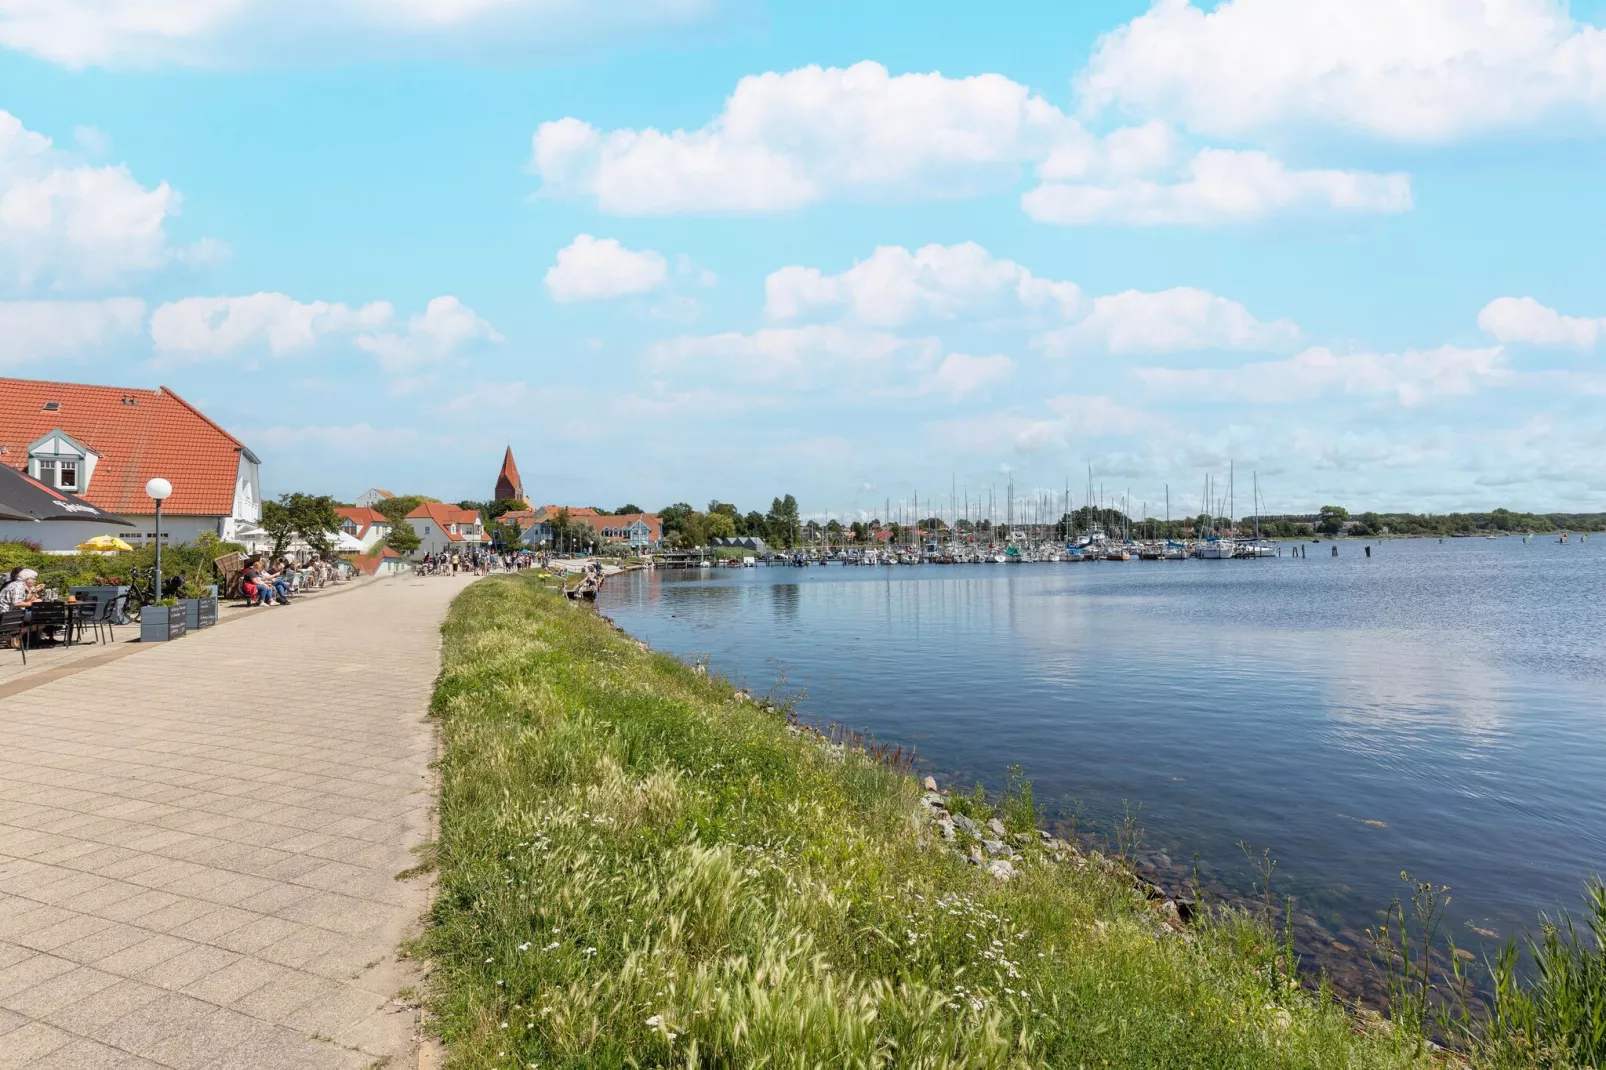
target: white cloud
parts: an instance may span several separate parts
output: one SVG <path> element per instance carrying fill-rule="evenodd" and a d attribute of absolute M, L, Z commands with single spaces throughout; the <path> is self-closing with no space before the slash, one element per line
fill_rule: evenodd
<path fill-rule="evenodd" d="M 935 362 L 937 350 L 935 339 L 910 340 L 889 333 L 846 329 L 836 325 L 811 325 L 792 328 L 769 328 L 746 334 L 733 332 L 704 336 L 687 336 L 654 344 L 648 352 L 649 363 L 658 369 L 696 372 L 748 382 L 814 386 L 835 378 L 851 378 L 855 375 L 883 376 L 900 356 L 915 361 Z"/>
<path fill-rule="evenodd" d="M 1007 356 L 999 354 L 978 357 L 960 353 L 951 353 L 944 357 L 922 385 L 922 392 L 940 394 L 951 400 L 957 401 L 997 384 L 1007 383 L 1013 379 L 1016 367 L 1014 361 Z"/>
<path fill-rule="evenodd" d="M 1227 0 L 1208 9 L 1185 0 L 1158 0 L 1149 11 L 1101 39 L 1078 82 L 1089 110 L 1114 105 L 1130 113 L 1173 118 L 1195 131 L 1235 136 L 1312 119 L 1403 141 L 1436 141 L 1484 129 L 1580 113 L 1606 115 L 1606 31 L 1570 18 L 1565 0 Z"/>
<path fill-rule="evenodd" d="M 898 326 L 918 320 L 969 317 L 1045 309 L 1061 317 L 1074 314 L 1082 298 L 1076 284 L 1042 279 L 1012 260 L 995 257 L 977 243 L 967 242 L 949 246 L 930 244 L 912 252 L 901 246 L 878 246 L 871 257 L 836 275 L 824 275 L 819 269 L 795 265 L 782 268 L 766 278 L 766 314 L 779 319 L 799 318 L 821 311 L 849 310 L 858 321 L 877 326 Z"/>
<path fill-rule="evenodd" d="M 98 301 L 13 301 L 0 303 L 0 366 L 13 366 L 44 358 L 70 358 L 91 349 L 102 349 L 118 339 L 138 336 L 144 327 L 145 302 L 135 298 L 112 298 Z"/>
<path fill-rule="evenodd" d="M 1068 448 L 1075 441 L 1131 434 L 1151 426 L 1154 419 L 1148 414 L 1101 395 L 1064 394 L 1048 398 L 1045 402 L 1048 415 L 1040 415 L 1011 411 L 988 413 L 929 425 L 933 440 L 949 448 L 983 453 L 1010 450 L 1027 454 Z M 1010 468 L 1001 464 L 1000 473 L 1007 473 Z"/>
<path fill-rule="evenodd" d="M 1274 350 L 1293 346 L 1300 338 L 1299 328 L 1286 318 L 1267 323 L 1256 319 L 1241 303 L 1195 288 L 1179 287 L 1157 292 L 1127 291 L 1094 299 L 1091 312 L 1076 324 L 1037 334 L 1032 343 L 1055 357 L 1095 349 L 1117 354 L 1164 353 L 1206 350 Z"/>
<path fill-rule="evenodd" d="M 430 300 L 424 313 L 411 316 L 405 329 L 359 335 L 355 342 L 359 348 L 374 355 L 382 367 L 390 371 L 406 370 L 451 358 L 462 348 L 476 342 L 500 343 L 505 340 L 493 327 L 454 296 L 440 296 Z"/>
<path fill-rule="evenodd" d="M 257 0 L 0 0 L 0 44 L 68 66 L 142 67 L 169 64 L 212 68 L 273 62 L 306 63 L 309 59 L 430 55 L 526 58 L 532 50 L 556 51 L 603 39 L 628 38 L 709 23 L 728 6 L 721 0 L 613 0 L 605 4 L 574 0 L 328 0 L 316 3 Z"/>
<path fill-rule="evenodd" d="M 281 293 L 264 292 L 245 296 L 187 298 L 161 305 L 150 316 L 151 339 L 159 357 L 168 360 L 221 358 L 263 344 L 274 355 L 309 350 L 329 336 L 348 336 L 359 349 L 374 355 L 385 369 L 395 371 L 452 356 L 458 349 L 475 340 L 499 342 L 503 337 L 453 296 L 432 298 L 424 313 L 412 316 L 404 327 L 394 326 L 394 308 L 382 300 L 359 307 L 323 302 L 299 302 Z"/>
<path fill-rule="evenodd" d="M 742 78 L 718 115 L 698 130 L 619 129 L 605 132 L 573 116 L 542 124 L 534 135 L 531 166 L 548 196 L 593 197 L 602 211 L 625 215 L 788 211 L 832 197 L 864 201 L 965 196 L 1007 191 L 1033 166 L 1048 185 L 1028 195 L 1023 204 L 1033 217 L 1052 222 L 1232 222 L 1263 217 L 1273 211 L 1324 206 L 1350 210 L 1397 211 L 1410 206 L 1406 176 L 1290 169 L 1265 154 L 1207 150 L 1189 158 L 1168 125 L 1149 123 L 1099 136 L 1025 86 L 995 73 L 955 79 L 934 72 L 891 76 L 885 67 L 867 60 L 846 68 L 809 67 Z"/>
<path fill-rule="evenodd" d="M 556 264 L 546 272 L 545 283 L 554 301 L 565 302 L 610 298 L 648 292 L 663 285 L 668 279 L 668 265 L 664 257 L 655 251 L 631 251 L 615 239 L 597 239 L 583 232 L 557 254 Z"/>
<path fill-rule="evenodd" d="M 159 268 L 175 258 L 214 257 L 218 243 L 210 242 L 194 251 L 174 250 L 167 245 L 166 222 L 179 211 L 179 195 L 164 182 L 147 189 L 123 166 L 93 166 L 77 162 L 71 155 L 56 149 L 49 138 L 27 129 L 11 114 L 0 110 L 0 261 L 26 288 L 43 281 L 56 286 L 108 283 L 131 273 Z"/>
<path fill-rule="evenodd" d="M 264 342 L 271 353 L 280 354 L 310 348 L 323 336 L 376 329 L 388 323 L 394 311 L 387 302 L 375 302 L 357 309 L 340 303 L 298 302 L 283 293 L 264 292 L 234 297 L 193 297 L 163 304 L 152 313 L 150 323 L 152 341 L 159 355 L 205 359 L 229 355 L 247 346 Z"/>
<path fill-rule="evenodd" d="M 1205 148 L 1192 157 L 1173 180 L 1161 181 L 1145 177 L 1130 177 L 1102 184 L 1049 182 L 1023 195 L 1022 204 L 1028 215 L 1041 222 L 1079 225 L 1103 222 L 1142 225 L 1179 224 L 1201 225 L 1252 222 L 1276 213 L 1320 209 L 1354 212 L 1398 213 L 1412 208 L 1411 179 L 1403 173 L 1384 174 L 1360 171 L 1291 169 L 1265 152 Z"/>
<path fill-rule="evenodd" d="M 1312 347 L 1284 360 L 1252 363 L 1232 368 L 1189 369 L 1137 368 L 1133 373 L 1151 388 L 1197 401 L 1218 401 L 1254 404 L 1274 404 L 1306 400 L 1330 393 L 1391 395 L 1403 406 L 1414 406 L 1436 397 L 1470 395 L 1477 387 L 1506 376 L 1502 347 L 1473 349 L 1444 346 L 1428 350 L 1410 349 L 1398 354 L 1359 353 L 1341 355 L 1325 347 Z"/>
<path fill-rule="evenodd" d="M 1478 326 L 1501 342 L 1546 346 L 1561 346 L 1590 350 L 1606 335 L 1606 317 L 1577 317 L 1563 315 L 1530 297 L 1502 297 L 1492 301 L 1481 310 L 1478 317 Z"/>

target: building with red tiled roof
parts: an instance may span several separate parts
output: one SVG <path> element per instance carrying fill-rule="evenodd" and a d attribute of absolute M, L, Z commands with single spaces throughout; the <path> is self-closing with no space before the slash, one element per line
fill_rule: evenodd
<path fill-rule="evenodd" d="M 425 555 L 464 550 L 488 543 L 478 511 L 444 503 L 431 502 L 422 504 L 405 516 L 420 539 L 420 546 L 412 553 L 415 559 Z"/>
<path fill-rule="evenodd" d="M 155 538 L 154 504 L 143 488 L 152 477 L 168 479 L 174 490 L 163 506 L 163 542 L 171 544 L 188 541 L 208 530 L 225 540 L 250 542 L 260 518 L 259 459 L 241 442 L 165 386 L 154 390 L 0 378 L 0 461 L 52 486 L 72 491 L 98 507 L 136 523 L 128 529 L 64 522 L 45 524 L 0 523 L 0 537 L 37 539 L 48 549 L 70 549 L 91 536 L 111 532 L 136 545 Z"/>
<path fill-rule="evenodd" d="M 588 507 L 567 507 L 570 524 L 591 528 L 603 542 L 624 543 L 640 548 L 655 546 L 662 540 L 662 522 L 657 514 L 643 513 L 608 515 Z M 554 544 L 555 527 L 554 522 L 565 507 L 546 505 L 531 511 L 505 514 L 498 520 L 503 523 L 517 524 L 520 529 L 520 542 L 529 547 L 550 546 Z"/>
<path fill-rule="evenodd" d="M 368 555 L 353 555 L 347 559 L 360 574 L 367 576 L 390 575 L 408 571 L 412 566 L 389 546 L 385 544 L 376 553 Z"/>
<path fill-rule="evenodd" d="M 365 551 L 370 550 L 377 544 L 383 542 L 391 533 L 391 522 L 386 516 L 370 508 L 360 507 L 336 507 L 335 512 L 341 519 L 340 529 L 361 542 Z"/>
<path fill-rule="evenodd" d="M 392 492 L 378 488 L 372 488 L 356 498 L 354 505 L 359 507 L 370 508 L 376 505 L 381 501 L 397 497 Z"/>

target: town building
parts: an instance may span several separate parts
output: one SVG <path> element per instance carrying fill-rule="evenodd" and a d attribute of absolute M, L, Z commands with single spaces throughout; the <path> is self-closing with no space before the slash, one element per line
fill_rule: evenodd
<path fill-rule="evenodd" d="M 353 555 L 349 560 L 352 565 L 362 576 L 383 576 L 400 574 L 411 570 L 411 563 L 386 544 L 370 555 Z"/>
<path fill-rule="evenodd" d="M 361 543 L 365 553 L 388 538 L 392 529 L 390 520 L 384 515 L 369 507 L 336 507 L 335 512 L 341 519 L 340 530 L 350 535 Z"/>
<path fill-rule="evenodd" d="M 133 522 L 132 528 L 111 528 L 90 522 L 0 522 L 0 540 L 25 538 L 38 541 L 45 550 L 65 551 L 96 535 L 112 533 L 136 546 L 155 539 L 155 503 L 145 494 L 146 481 L 158 476 L 172 483 L 172 495 L 163 503 L 162 542 L 173 545 L 193 540 L 204 532 L 254 547 L 261 541 L 260 459 L 249 448 L 168 388 L 144 389 L 0 378 L 0 461 L 52 487 L 76 494 L 95 506 Z"/>
<path fill-rule="evenodd" d="M 613 515 L 600 513 L 591 507 L 563 507 L 555 505 L 545 505 L 533 510 L 504 514 L 498 522 L 518 525 L 521 545 L 532 548 L 555 548 L 556 523 L 560 513 L 566 510 L 571 526 L 590 528 L 602 543 L 624 544 L 636 549 L 646 549 L 658 546 L 662 539 L 662 522 L 657 514 L 641 513 Z"/>
<path fill-rule="evenodd" d="M 372 488 L 355 499 L 355 505 L 362 508 L 373 508 L 381 501 L 394 498 L 396 496 L 387 490 Z"/>
<path fill-rule="evenodd" d="M 438 502 L 422 503 L 405 517 L 420 539 L 420 545 L 413 553 L 413 558 L 418 559 L 427 554 L 438 555 L 444 552 L 461 551 L 480 546 L 488 542 L 478 511 Z"/>

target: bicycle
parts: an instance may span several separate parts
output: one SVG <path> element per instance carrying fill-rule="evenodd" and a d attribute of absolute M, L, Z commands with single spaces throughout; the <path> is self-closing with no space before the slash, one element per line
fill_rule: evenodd
<path fill-rule="evenodd" d="M 138 621 L 142 606 L 153 604 L 160 600 L 155 589 L 155 567 L 147 568 L 135 567 L 130 570 L 129 589 L 123 601 L 122 611 L 129 622 Z M 183 589 L 185 580 L 181 573 L 166 578 L 162 585 L 163 597 L 174 597 Z"/>

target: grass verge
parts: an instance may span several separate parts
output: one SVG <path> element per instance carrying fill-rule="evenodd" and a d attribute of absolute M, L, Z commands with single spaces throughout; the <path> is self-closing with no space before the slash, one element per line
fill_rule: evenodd
<path fill-rule="evenodd" d="M 443 673 L 433 702 L 445 739 L 437 901 L 421 950 L 434 960 L 429 1000 L 454 1067 L 956 1067 L 1378 1068 L 1418 1065 L 1417 1045 L 1359 1032 L 1331 1000 L 1286 984 L 1276 939 L 1243 916 L 1227 915 L 1182 935 L 1168 934 L 1128 883 L 1091 866 L 1081 869 L 1029 854 L 1016 877 L 1003 884 L 935 843 L 914 779 L 851 753 L 838 758 L 731 690 L 664 655 L 654 655 L 530 579 L 497 576 L 473 585 L 455 600 L 446 625 Z"/>

